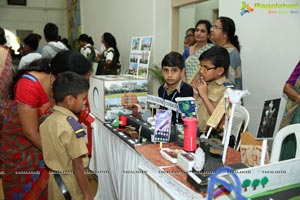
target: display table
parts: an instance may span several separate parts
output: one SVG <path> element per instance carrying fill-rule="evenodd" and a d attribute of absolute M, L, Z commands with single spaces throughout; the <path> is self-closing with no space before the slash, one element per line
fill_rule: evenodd
<path fill-rule="evenodd" d="M 99 184 L 98 192 L 95 199 L 182 199 L 201 199 L 206 194 L 201 194 L 192 188 L 191 184 L 186 181 L 186 174 L 174 164 L 162 157 L 160 153 L 159 144 L 135 145 L 128 142 L 126 136 L 116 134 L 111 128 L 107 127 L 101 122 L 97 120 L 94 122 L 93 147 L 90 167 L 98 176 Z M 163 147 L 172 148 L 181 148 L 171 143 L 166 143 Z M 229 153 L 233 158 L 238 158 L 237 163 L 241 158 L 232 153 Z"/>
<path fill-rule="evenodd" d="M 93 146 L 90 167 L 98 176 L 98 191 L 95 199 L 110 200 L 116 199 L 117 200 L 138 200 L 143 199 L 147 200 L 160 199 L 176 199 L 180 200 L 189 199 L 205 199 L 205 195 L 194 190 L 186 180 L 186 174 L 173 164 L 162 157 L 159 152 L 159 144 L 138 145 L 134 145 L 127 141 L 121 136 L 115 133 L 98 120 L 93 123 Z M 299 169 L 300 159 L 294 159 L 290 160 L 241 170 L 237 175 L 242 183 L 243 191 L 243 195 L 250 197 L 256 195 L 263 194 L 271 190 L 281 187 L 293 187 L 300 182 L 300 176 Z M 230 149 L 227 158 L 229 162 L 225 164 L 231 164 L 240 161 L 240 156 Z M 254 188 L 246 183 L 263 180 L 266 185 L 260 185 Z M 172 143 L 162 145 L 167 148 L 172 148 Z"/>
<path fill-rule="evenodd" d="M 90 169 L 97 173 L 98 177 L 98 190 L 95 199 L 110 200 L 129 200 L 127 199 L 136 200 L 143 199 L 147 200 L 160 199 L 174 199 L 162 189 L 161 186 L 152 179 L 144 172 L 139 168 L 139 164 L 142 162 L 143 158 L 134 148 L 124 141 L 118 136 L 110 131 L 101 121 L 95 120 L 94 125 L 93 144 L 92 155 L 90 165 Z"/>
<path fill-rule="evenodd" d="M 204 198 L 207 194 L 198 192 L 187 180 L 187 174 L 174 164 L 162 157 L 160 153 L 160 144 L 149 144 L 147 145 L 137 146 L 136 149 L 143 157 L 142 163 L 140 164 L 140 168 L 147 171 L 148 175 L 153 176 L 152 178 L 157 179 L 160 183 L 165 180 L 157 177 L 162 173 L 167 174 L 188 188 L 189 188 L 188 192 L 192 190 L 197 193 L 200 193 Z M 225 165 L 233 164 L 241 162 L 241 158 L 240 153 L 236 151 L 231 148 L 228 149 L 227 157 Z M 167 143 L 163 144 L 163 148 L 178 149 L 182 148 L 172 143 Z M 155 166 L 154 169 L 158 168 L 163 170 L 163 172 L 156 170 L 155 169 L 154 174 L 149 172 L 152 170 L 146 167 L 151 165 Z M 165 190 L 169 190 L 173 186 L 167 184 Z M 193 198 L 188 197 L 189 200 Z"/>

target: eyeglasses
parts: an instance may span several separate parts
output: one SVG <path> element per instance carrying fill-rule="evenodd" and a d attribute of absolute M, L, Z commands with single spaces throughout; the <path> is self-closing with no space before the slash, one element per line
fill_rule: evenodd
<path fill-rule="evenodd" d="M 213 29 L 224 29 L 222 27 L 218 27 L 217 25 L 214 25 L 210 28 Z"/>
<path fill-rule="evenodd" d="M 202 71 L 205 73 L 210 70 L 215 69 L 218 67 L 208 68 L 205 66 L 203 66 L 199 65 L 200 71 L 204 70 Z"/>

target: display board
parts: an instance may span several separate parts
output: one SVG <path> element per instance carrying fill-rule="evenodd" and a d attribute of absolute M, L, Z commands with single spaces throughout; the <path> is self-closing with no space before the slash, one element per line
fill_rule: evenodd
<path fill-rule="evenodd" d="M 151 35 L 146 37 L 133 37 L 131 40 L 131 45 L 129 61 L 129 74 L 134 75 L 138 77 L 145 78 L 147 78 L 151 51 L 152 43 L 152 39 Z"/>
<path fill-rule="evenodd" d="M 276 125 L 277 118 L 280 105 L 280 101 L 281 99 L 280 98 L 278 99 L 269 100 L 265 101 L 262 114 L 261 120 L 258 133 L 257 136 L 257 138 L 273 138 L 274 134 L 274 130 Z"/>

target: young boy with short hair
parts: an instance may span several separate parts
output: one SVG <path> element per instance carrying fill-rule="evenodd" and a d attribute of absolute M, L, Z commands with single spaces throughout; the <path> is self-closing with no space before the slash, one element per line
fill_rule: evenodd
<path fill-rule="evenodd" d="M 197 102 L 198 126 L 200 132 L 204 133 L 207 131 L 207 127 L 206 123 L 213 112 L 218 103 L 222 99 L 227 88 L 233 86 L 227 80 L 226 73 L 229 67 L 230 62 L 230 58 L 228 52 L 225 48 L 218 46 L 214 46 L 202 53 L 199 58 L 200 62 L 200 79 L 193 85 L 194 91 L 194 97 Z"/>
<path fill-rule="evenodd" d="M 89 83 L 84 77 L 72 72 L 65 72 L 58 75 L 53 84 L 53 94 L 56 104 L 54 107 L 54 111 L 40 126 L 40 130 L 44 160 L 46 164 L 51 170 L 48 186 L 48 195 L 49 199 L 63 199 L 68 198 L 84 200 L 93 199 L 87 178 L 84 172 L 88 164 L 87 149 L 84 137 L 86 134 L 83 129 L 82 125 L 78 123 L 76 116 L 85 105 L 89 87 Z M 67 188 L 66 192 L 63 187 Z"/>
<path fill-rule="evenodd" d="M 176 52 L 171 52 L 164 56 L 161 64 L 163 77 L 164 77 L 165 83 L 159 87 L 158 92 L 159 97 L 164 98 L 162 99 L 173 101 L 171 102 L 176 102 L 175 99 L 177 97 L 193 97 L 193 88 L 182 80 L 182 72 L 185 66 L 183 56 L 180 54 Z M 176 121 L 176 114 L 174 111 L 172 114 L 172 123 L 174 124 Z M 181 117 L 178 117 L 179 122 L 182 122 Z"/>

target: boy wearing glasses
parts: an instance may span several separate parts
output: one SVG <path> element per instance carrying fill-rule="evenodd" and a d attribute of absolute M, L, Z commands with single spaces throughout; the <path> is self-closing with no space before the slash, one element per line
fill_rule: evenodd
<path fill-rule="evenodd" d="M 227 87 L 234 87 L 227 80 L 226 73 L 229 67 L 230 62 L 230 58 L 228 53 L 226 49 L 222 47 L 218 46 L 214 46 L 202 53 L 199 58 L 200 64 L 200 77 L 193 86 L 194 92 L 194 97 L 197 102 L 198 127 L 201 133 L 205 133 L 207 131 L 207 127 L 206 123 L 213 112 L 215 108 L 224 95 Z"/>
<path fill-rule="evenodd" d="M 174 102 L 176 97 L 193 97 L 193 88 L 189 85 L 186 83 L 182 81 L 182 72 L 184 68 L 184 60 L 182 55 L 176 52 L 170 52 L 163 58 L 161 66 L 162 66 L 162 72 L 165 82 L 164 84 L 159 87 L 158 92 L 159 97 Z M 172 114 L 172 123 L 174 124 L 176 121 L 176 114 L 174 111 Z M 181 117 L 178 117 L 179 122 L 182 122 Z"/>

